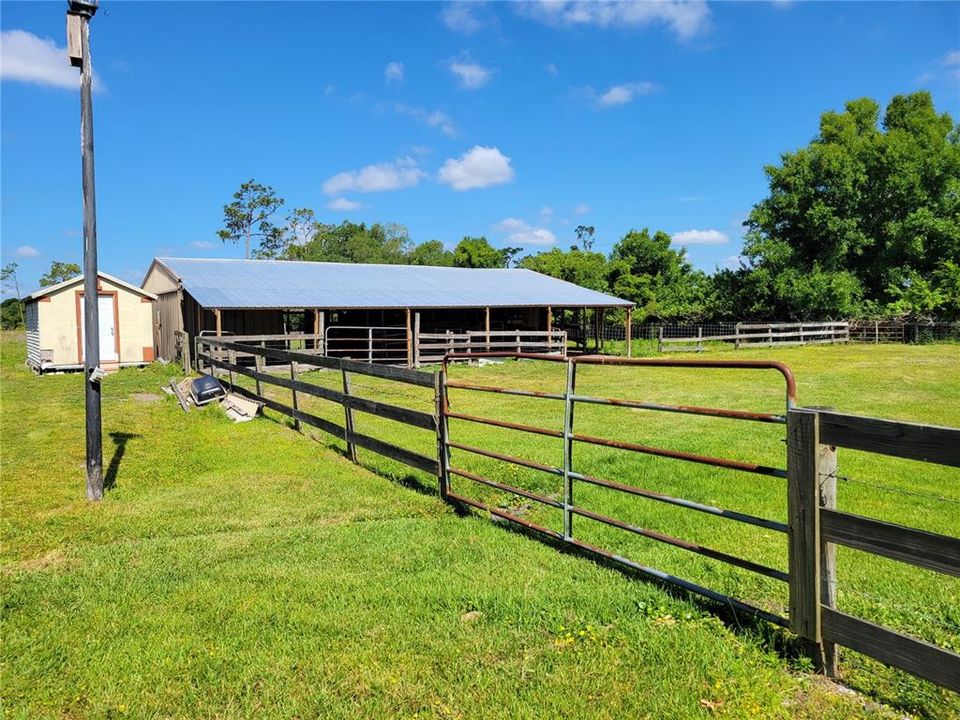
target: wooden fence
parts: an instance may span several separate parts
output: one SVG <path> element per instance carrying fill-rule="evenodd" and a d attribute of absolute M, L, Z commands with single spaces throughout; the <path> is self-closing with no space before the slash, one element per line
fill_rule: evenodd
<path fill-rule="evenodd" d="M 497 330 L 489 332 L 483 330 L 458 333 L 417 333 L 414 351 L 414 364 L 416 368 L 423 364 L 441 362 L 446 354 L 453 353 L 464 353 L 468 354 L 505 351 L 519 353 L 554 354 L 565 357 L 567 353 L 567 333 L 562 331 Z"/>
<path fill-rule="evenodd" d="M 705 343 L 733 343 L 736 350 L 749 347 L 789 346 L 846 342 L 850 341 L 849 323 L 845 321 L 833 322 L 789 323 L 737 323 L 732 334 L 705 335 L 701 326 L 695 335 L 680 337 L 666 337 L 662 326 L 658 331 L 658 352 L 705 351 L 709 346 Z"/>
<path fill-rule="evenodd" d="M 915 424 L 795 407 L 796 387 L 788 367 L 772 361 L 605 358 L 601 356 L 537 358 L 567 364 L 566 385 L 556 393 L 470 384 L 449 379 L 446 361 L 440 373 L 319 356 L 312 353 L 248 345 L 223 338 L 199 337 L 195 356 L 210 372 L 226 376 L 232 389 L 294 419 L 297 430 L 303 422 L 345 441 L 352 460 L 358 446 L 437 477 L 440 496 L 448 502 L 469 505 L 590 554 L 602 556 L 641 574 L 673 584 L 794 631 L 803 640 L 817 665 L 833 675 L 837 672 L 836 645 L 843 645 L 960 693 L 960 654 L 849 614 L 837 608 L 836 544 L 946 574 L 960 577 L 960 539 L 837 511 L 837 447 L 960 468 L 960 429 Z M 716 417 L 786 425 L 785 469 L 576 433 L 574 423 L 576 403 Z M 619 481 L 582 474 L 573 467 L 573 446 L 578 442 L 786 480 L 787 522 L 690 501 Z M 577 393 L 575 368 L 581 364 L 704 369 L 776 370 L 786 380 L 786 408 L 783 414 L 653 403 L 630 399 L 602 398 Z M 576 482 L 592 485 L 787 534 L 787 572 L 579 507 L 574 501 Z M 576 539 L 573 533 L 574 516 L 599 522 L 788 583 L 789 609 L 786 618 Z M 527 397 L 533 402 L 559 401 L 563 406 L 563 429 L 537 427 L 450 410 L 449 388 Z M 508 455 L 509 445 L 492 450 L 467 445 L 450 436 L 450 418 L 563 440 L 563 462 L 555 465 Z M 564 498 L 545 497 L 457 467 L 451 461 L 451 448 L 562 477 Z M 452 491 L 452 475 L 561 510 L 565 519 L 562 533 Z M 365 375 L 433 390 L 434 413 L 356 396 L 351 392 L 350 375 Z M 354 430 L 353 412 L 364 412 L 436 434 L 436 455 L 428 456 Z M 342 425 L 300 409 L 298 396 L 309 395 L 340 405 L 345 416 Z M 305 365 L 341 372 L 343 392 L 303 381 L 298 374 Z M 289 405 L 264 395 L 264 383 L 290 391 Z M 289 378 L 265 371 L 266 362 L 289 368 Z M 255 380 L 255 393 L 234 383 L 238 374 Z M 512 353 L 461 353 L 456 359 L 487 356 L 519 357 Z M 237 363 L 241 355 L 255 358 L 253 368 Z"/>
<path fill-rule="evenodd" d="M 430 457 L 356 431 L 352 419 L 355 410 L 437 433 L 436 414 L 356 396 L 351 391 L 350 376 L 354 374 L 379 378 L 406 384 L 433 389 L 436 398 L 438 378 L 435 374 L 404 368 L 326 357 L 307 352 L 282 350 L 243 344 L 222 338 L 202 337 L 198 339 L 197 360 L 213 374 L 225 375 L 232 390 L 263 403 L 265 407 L 292 418 L 297 429 L 304 423 L 345 441 L 349 457 L 355 461 L 358 446 L 433 475 L 439 475 L 439 464 L 436 456 Z M 299 395 L 313 396 L 340 405 L 344 413 L 344 425 L 302 410 L 299 405 Z M 342 392 L 303 381 L 299 376 L 303 365 L 338 371 L 342 374 Z M 291 394 L 290 405 L 265 396 L 262 391 L 263 384 L 288 389 Z M 289 368 L 289 378 L 265 372 L 267 360 Z M 256 392 L 235 384 L 235 375 L 247 376 L 256 382 Z M 254 367 L 240 365 L 237 360 L 240 355 L 256 358 Z"/>
<path fill-rule="evenodd" d="M 842 645 L 951 689 L 960 692 L 960 654 L 838 610 L 836 600 L 837 583 L 835 545 L 842 545 L 951 576 L 960 576 L 960 538 L 932 533 L 836 510 L 837 448 L 845 448 L 960 468 L 960 429 L 891 421 L 815 409 L 791 409 L 788 414 L 788 503 L 790 590 L 790 629 L 810 643 L 816 662 L 831 674 L 837 673 L 835 645 Z"/>

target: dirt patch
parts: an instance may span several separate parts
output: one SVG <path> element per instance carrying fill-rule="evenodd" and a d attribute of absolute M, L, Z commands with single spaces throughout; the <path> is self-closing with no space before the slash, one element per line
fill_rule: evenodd
<path fill-rule="evenodd" d="M 130 395 L 131 399 L 137 402 L 144 403 L 149 403 L 156 402 L 162 399 L 160 395 L 149 393 L 134 393 Z"/>
<path fill-rule="evenodd" d="M 40 556 L 11 564 L 4 569 L 5 574 L 11 574 L 19 572 L 37 572 L 54 568 L 60 568 L 66 566 L 68 562 L 66 555 L 60 549 L 54 549 Z"/>

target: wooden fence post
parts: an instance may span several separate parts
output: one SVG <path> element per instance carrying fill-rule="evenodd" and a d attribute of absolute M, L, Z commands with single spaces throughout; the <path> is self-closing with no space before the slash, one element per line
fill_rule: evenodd
<path fill-rule="evenodd" d="M 658 329 L 658 352 L 663 352 L 663 326 L 661 325 Z"/>
<path fill-rule="evenodd" d="M 737 321 L 735 328 L 735 350 L 740 350 L 740 329 L 741 323 Z"/>
<path fill-rule="evenodd" d="M 438 488 L 441 499 L 446 501 L 449 493 L 449 448 L 447 444 L 448 423 L 445 412 L 446 400 L 446 376 L 444 372 L 437 372 L 435 376 L 435 401 L 437 425 L 437 446 L 439 475 L 438 480 Z"/>
<path fill-rule="evenodd" d="M 343 405 L 345 414 L 345 438 L 348 458 L 353 462 L 357 462 L 357 456 L 356 447 L 350 438 L 354 432 L 353 414 L 352 409 L 349 403 L 349 398 L 351 394 L 351 387 L 349 377 L 347 371 L 341 367 L 343 392 L 346 397 Z"/>
<path fill-rule="evenodd" d="M 789 601 L 790 629 L 802 639 L 805 649 L 819 671 L 827 667 L 822 639 L 821 620 L 821 595 L 822 591 L 820 521 L 819 507 L 820 499 L 819 483 L 820 479 L 819 415 L 814 409 L 789 409 L 787 419 L 787 499 L 788 521 Z"/>
<path fill-rule="evenodd" d="M 228 351 L 228 360 L 231 365 L 236 365 L 236 351 L 232 349 Z M 232 390 L 235 386 L 235 377 L 232 368 L 229 372 L 229 381 Z"/>
<path fill-rule="evenodd" d="M 703 326 L 698 326 L 697 342 L 696 346 L 698 351 L 702 351 L 703 349 L 702 341 L 703 337 Z"/>
<path fill-rule="evenodd" d="M 632 317 L 633 307 L 628 307 L 626 313 L 625 327 L 626 339 L 626 353 L 628 358 L 632 356 Z"/>
<path fill-rule="evenodd" d="M 262 374 L 263 370 L 263 362 L 264 358 L 260 355 L 254 355 L 255 365 L 255 369 Z M 262 397 L 262 388 L 260 379 L 259 378 L 255 380 L 256 384 L 256 391 L 257 395 Z"/>
<path fill-rule="evenodd" d="M 298 395 L 296 390 L 292 390 L 292 405 L 294 412 L 294 423 L 295 429 L 299 432 L 301 429 L 301 423 L 298 416 L 299 410 Z M 298 365 L 296 361 L 290 361 L 290 374 L 291 380 L 295 381 L 298 380 Z"/>
<path fill-rule="evenodd" d="M 837 452 L 835 446 L 819 445 L 818 450 L 819 472 L 819 504 L 821 508 L 836 509 L 837 499 Z M 836 544 L 821 540 L 820 554 L 821 590 L 821 605 L 831 608 L 836 608 L 837 591 Z M 824 671 L 829 677 L 838 677 L 838 652 L 836 643 L 822 642 Z"/>

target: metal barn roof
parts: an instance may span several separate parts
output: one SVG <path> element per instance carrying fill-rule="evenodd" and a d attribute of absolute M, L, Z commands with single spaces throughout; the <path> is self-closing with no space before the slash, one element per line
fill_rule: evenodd
<path fill-rule="evenodd" d="M 525 269 L 476 269 L 424 266 L 258 260 L 157 258 L 154 262 L 172 274 L 199 304 L 207 308 L 237 309 L 270 308 L 467 308 L 490 307 L 629 307 L 631 302 Z"/>

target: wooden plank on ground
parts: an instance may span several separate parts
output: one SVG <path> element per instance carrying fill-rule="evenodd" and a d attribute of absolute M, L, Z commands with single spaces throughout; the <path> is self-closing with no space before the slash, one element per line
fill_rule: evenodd
<path fill-rule="evenodd" d="M 852 514 L 825 509 L 821 511 L 821 532 L 825 540 L 951 575 L 960 577 L 960 539 L 885 522 Z"/>
<path fill-rule="evenodd" d="M 837 413 L 821 413 L 821 426 L 822 442 L 847 448 L 951 466 L 960 468 L 960 429 L 955 428 L 895 421 Z"/>
<path fill-rule="evenodd" d="M 897 667 L 960 693 L 960 655 L 920 640 L 833 609 L 823 607 L 822 612 L 823 632 L 830 640 L 872 657 L 886 664 Z"/>

